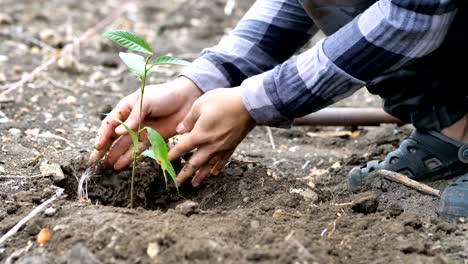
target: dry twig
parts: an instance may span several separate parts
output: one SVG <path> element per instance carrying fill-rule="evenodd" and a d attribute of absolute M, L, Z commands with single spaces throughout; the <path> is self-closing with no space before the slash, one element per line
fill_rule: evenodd
<path fill-rule="evenodd" d="M 373 173 L 377 175 L 381 176 L 388 180 L 402 184 L 408 187 L 416 190 L 422 193 L 438 197 L 440 197 L 441 193 L 440 190 L 435 189 L 425 184 L 416 181 L 411 179 L 404 175 L 396 172 L 385 170 L 379 170 Z"/>
<path fill-rule="evenodd" d="M 35 216 L 38 214 L 54 201 L 61 196 L 64 191 L 64 189 L 57 187 L 56 188 L 56 193 L 49 199 L 40 205 L 30 212 L 27 216 L 22 219 L 12 228 L 5 234 L 0 238 L 0 245 L 2 244 L 8 239 L 12 236 L 17 233 L 20 228 Z"/>

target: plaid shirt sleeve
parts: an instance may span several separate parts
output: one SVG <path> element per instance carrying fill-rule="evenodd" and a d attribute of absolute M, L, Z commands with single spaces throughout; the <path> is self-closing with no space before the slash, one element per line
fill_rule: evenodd
<path fill-rule="evenodd" d="M 220 87 L 231 85 L 238 85 L 241 78 L 234 78 L 237 82 L 232 82 L 234 75 L 228 71 L 218 70 L 226 63 L 225 58 L 238 67 L 237 72 L 244 72 L 244 79 L 239 87 L 245 105 L 252 117 L 260 124 L 287 127 L 292 123 L 293 119 L 321 109 L 351 94 L 363 86 L 378 83 L 382 76 L 432 52 L 440 46 L 456 13 L 456 0 L 380 0 L 337 32 L 319 42 L 310 49 L 279 64 L 268 70 L 263 63 L 256 60 L 265 58 L 254 51 L 243 55 L 235 52 L 242 40 L 234 38 L 218 45 L 218 49 L 223 49 L 223 53 L 214 52 L 209 60 L 211 65 L 192 70 L 192 80 L 218 80 L 216 84 Z M 297 27 L 293 28 L 285 21 L 308 21 L 305 12 L 295 0 L 273 1 L 259 1 L 248 13 L 249 20 L 240 21 L 246 34 L 239 38 L 250 38 L 245 35 L 253 35 L 260 43 L 264 39 L 270 40 L 262 50 L 270 48 L 269 54 L 288 55 L 276 45 L 276 41 L 284 38 L 289 43 L 298 39 L 288 39 L 287 32 L 297 30 Z M 261 65 L 255 73 L 246 67 L 239 68 L 237 62 L 240 56 L 242 61 L 248 60 Z M 261 21 L 270 25 L 258 36 L 254 21 Z M 301 32 L 309 38 L 308 31 L 304 25 Z M 283 6 L 296 6 L 291 10 Z M 206 73 L 211 66 L 210 77 Z M 313 26 L 312 22 L 308 22 L 309 29 Z M 277 32 L 277 27 L 282 28 L 282 32 Z"/>

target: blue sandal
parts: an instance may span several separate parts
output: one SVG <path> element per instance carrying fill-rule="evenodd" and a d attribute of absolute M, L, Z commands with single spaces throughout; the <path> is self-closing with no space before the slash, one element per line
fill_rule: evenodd
<path fill-rule="evenodd" d="M 462 143 L 447 137 L 438 132 L 428 131 L 424 131 L 415 129 L 408 138 L 401 143 L 398 149 L 387 154 L 385 160 L 381 161 L 371 161 L 361 167 L 356 167 L 351 170 L 348 176 L 348 186 L 351 191 L 355 192 L 360 190 L 366 183 L 366 181 L 371 172 L 379 169 L 383 169 L 398 172 L 406 175 L 410 178 L 420 181 L 427 181 L 458 176 L 468 172 L 468 145 Z"/>
<path fill-rule="evenodd" d="M 455 181 L 451 184 L 443 191 L 440 202 L 438 212 L 439 215 L 444 218 L 451 221 L 455 220 L 460 217 L 468 217 L 468 173 L 467 173 Z"/>

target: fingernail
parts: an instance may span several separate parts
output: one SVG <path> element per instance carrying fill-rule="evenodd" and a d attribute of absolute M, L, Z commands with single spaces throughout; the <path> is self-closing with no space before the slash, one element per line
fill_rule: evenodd
<path fill-rule="evenodd" d="M 199 187 L 200 183 L 196 182 L 194 182 L 193 181 L 192 186 L 195 188 Z"/>
<path fill-rule="evenodd" d="M 115 133 L 120 134 L 118 135 L 125 133 L 126 131 L 126 129 L 121 125 L 120 125 L 115 129 Z"/>
<path fill-rule="evenodd" d="M 177 127 L 176 128 L 176 132 L 180 134 L 185 130 L 185 127 L 183 123 L 179 123 Z"/>
<path fill-rule="evenodd" d="M 93 150 L 90 155 L 89 157 L 89 161 L 91 162 L 95 162 L 96 160 L 96 158 L 97 154 L 98 154 L 96 150 Z"/>

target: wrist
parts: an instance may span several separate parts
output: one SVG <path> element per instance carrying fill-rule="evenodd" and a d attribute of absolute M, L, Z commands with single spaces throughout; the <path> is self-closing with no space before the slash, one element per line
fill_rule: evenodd
<path fill-rule="evenodd" d="M 173 81 L 173 82 L 179 94 L 180 98 L 183 98 L 187 100 L 195 100 L 203 94 L 203 91 L 190 79 L 184 76 L 180 76 Z"/>

